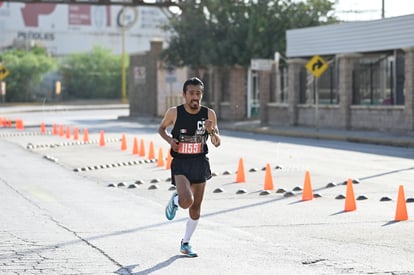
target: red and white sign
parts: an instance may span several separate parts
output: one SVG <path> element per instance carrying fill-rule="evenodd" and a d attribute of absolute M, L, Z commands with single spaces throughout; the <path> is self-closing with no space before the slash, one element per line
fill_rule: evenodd
<path fill-rule="evenodd" d="M 115 54 L 122 54 L 122 29 L 120 19 L 128 26 L 125 32 L 125 49 L 127 53 L 133 53 L 147 51 L 150 47 L 150 41 L 155 38 L 163 38 L 168 41 L 168 34 L 159 27 L 168 22 L 167 16 L 158 7 L 125 7 L 125 15 L 122 16 L 122 6 L 118 5 L 110 6 L 44 3 L 20 3 L 0 2 L 0 49 L 9 47 L 16 43 L 26 43 L 30 45 L 36 42 L 46 47 L 49 52 L 59 55 L 66 55 L 72 53 L 89 51 L 95 46 L 99 45 L 111 50 Z"/>

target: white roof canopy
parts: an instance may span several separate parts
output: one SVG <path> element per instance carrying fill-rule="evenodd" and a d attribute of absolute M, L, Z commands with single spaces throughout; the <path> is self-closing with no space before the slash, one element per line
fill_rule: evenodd
<path fill-rule="evenodd" d="M 330 25 L 289 30 L 287 32 L 287 50 L 286 54 L 288 58 L 297 57 L 307 57 L 315 55 L 331 55 L 347 53 L 356 53 L 382 51 L 404 48 L 409 48 L 414 47 L 414 14 L 409 15 L 368 21 L 341 23 Z"/>

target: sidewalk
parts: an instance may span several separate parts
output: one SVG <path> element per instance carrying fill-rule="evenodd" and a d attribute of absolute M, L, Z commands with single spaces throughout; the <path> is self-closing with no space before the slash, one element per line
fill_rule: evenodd
<path fill-rule="evenodd" d="M 405 133 L 394 133 L 382 131 L 348 130 L 322 128 L 318 129 L 310 127 L 298 126 L 280 126 L 270 125 L 272 126 L 261 125 L 260 120 L 230 121 L 225 121 L 219 120 L 218 123 L 220 129 L 273 135 L 303 138 L 308 138 L 343 141 L 403 147 L 414 147 L 414 131 Z M 9 114 L 25 112 L 71 111 L 84 110 L 109 109 L 129 109 L 128 104 L 124 104 L 113 102 L 108 102 L 103 105 L 101 101 L 96 104 L 90 103 L 76 103 L 72 104 L 71 103 L 56 105 L 33 105 L 11 106 L 6 106 L 6 108 L 0 108 L 0 117 L 5 114 Z M 140 117 L 135 116 L 131 117 L 120 117 L 119 120 L 135 120 L 150 123 L 159 123 L 161 118 L 149 116 L 144 116 Z"/>
<path fill-rule="evenodd" d="M 404 147 L 414 147 L 414 132 L 404 134 L 376 131 L 349 130 L 331 129 L 322 128 L 318 129 L 309 127 L 297 126 L 267 126 L 261 125 L 259 120 L 253 120 L 255 121 L 229 122 L 219 122 L 220 129 L 224 129 L 231 130 L 265 134 L 281 136 L 285 136 L 303 138 L 308 138 L 332 140 L 374 144 Z"/>

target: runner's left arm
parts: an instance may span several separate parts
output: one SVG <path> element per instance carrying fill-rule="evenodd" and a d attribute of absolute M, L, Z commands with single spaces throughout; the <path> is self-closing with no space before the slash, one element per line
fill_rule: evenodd
<path fill-rule="evenodd" d="M 221 142 L 221 138 L 219 134 L 219 130 L 217 124 L 217 119 L 214 110 L 210 109 L 208 111 L 208 118 L 205 122 L 205 127 L 210 136 L 211 143 L 216 147 L 220 146 Z"/>

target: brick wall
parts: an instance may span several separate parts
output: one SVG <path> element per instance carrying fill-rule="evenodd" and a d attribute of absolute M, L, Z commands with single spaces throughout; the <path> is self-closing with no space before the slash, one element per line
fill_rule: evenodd
<path fill-rule="evenodd" d="M 240 120 L 246 117 L 246 89 L 247 91 L 246 82 L 246 77 L 247 73 L 245 67 L 235 67 L 231 69 L 229 79 L 229 89 L 231 105 L 230 109 L 229 118 L 232 120 Z"/>
<path fill-rule="evenodd" d="M 162 42 L 154 40 L 155 41 L 151 41 L 151 48 L 149 52 L 141 54 L 130 55 L 128 97 L 130 108 L 130 116 L 139 115 L 144 115 L 157 116 L 157 73 L 159 56 L 162 49 Z"/>

